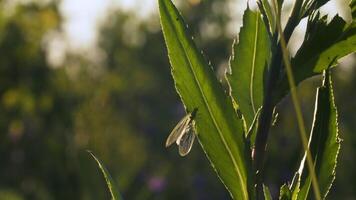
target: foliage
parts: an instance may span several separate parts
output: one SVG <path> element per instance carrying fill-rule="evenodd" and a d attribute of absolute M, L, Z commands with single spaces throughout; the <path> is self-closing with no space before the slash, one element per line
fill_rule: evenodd
<path fill-rule="evenodd" d="M 310 150 L 315 162 L 315 169 L 320 187 L 320 191 L 323 198 L 325 198 L 328 193 L 335 178 L 335 172 L 337 160 L 336 160 L 340 147 L 340 140 L 338 136 L 338 132 L 337 111 L 335 106 L 331 79 L 328 74 L 325 74 L 324 82 L 322 87 L 318 88 L 316 97 L 314 121 L 310 136 Z M 310 177 L 306 176 L 307 170 L 304 169 L 304 160 L 303 160 L 298 172 L 299 176 L 304 175 L 304 183 L 298 196 L 298 199 L 307 199 L 309 187 L 311 182 Z"/>
<path fill-rule="evenodd" d="M 244 154 L 245 148 L 243 137 L 233 137 L 237 133 L 243 133 L 243 126 L 242 121 L 238 118 L 233 109 L 232 103 L 224 93 L 220 84 L 203 56 L 194 45 L 193 41 L 187 36 L 186 27 L 176 8 L 170 1 L 161 0 L 159 1 L 161 17 L 161 21 L 165 37 L 172 68 L 172 73 L 175 80 L 176 87 L 185 105 L 188 112 L 197 109 L 197 116 L 195 117 L 196 129 L 198 133 L 198 137 L 206 154 L 213 164 L 219 176 L 226 185 L 233 196 L 243 199 L 248 199 L 251 194 L 247 191 L 246 183 L 249 176 L 246 166 L 244 162 L 246 159 Z M 217 162 L 220 160 L 224 160 L 224 162 Z"/>
<path fill-rule="evenodd" d="M 1 91 L 1 136 L 5 139 L 0 142 L 1 165 L 0 176 L 1 191 L 17 194 L 25 199 L 105 199 L 110 197 L 103 187 L 102 178 L 85 154 L 85 149 L 91 149 L 101 155 L 102 159 L 113 172 L 113 179 L 118 183 L 123 195 L 129 199 L 171 199 L 196 197 L 202 198 L 210 197 L 222 200 L 228 196 L 215 178 L 201 153 L 197 151 L 190 155 L 191 163 L 180 163 L 178 158 L 172 153 L 172 159 L 176 159 L 176 163 L 168 162 L 162 141 L 182 112 L 182 108 L 178 103 L 169 74 L 168 62 L 164 56 L 164 46 L 158 24 L 154 17 L 143 21 L 130 12 L 115 10 L 108 13 L 106 21 L 100 26 L 97 50 L 105 55 L 101 61 L 91 60 L 90 56 L 77 51 L 68 51 L 63 64 L 56 69 L 47 61 L 48 55 L 47 43 L 53 34 L 62 36 L 63 18 L 59 14 L 57 3 L 52 2 L 49 6 L 45 3 L 25 3 L 14 6 L 14 13 L 5 12 L 6 6 L 0 8 L 3 12 L 1 38 L 2 51 L 1 58 L 1 75 L 2 87 L 16 88 L 20 85 L 27 90 L 20 90 L 14 95 Z M 222 30 L 226 28 L 225 13 L 217 12 L 209 20 Z M 25 125 L 9 122 L 16 118 L 22 118 L 22 111 L 34 102 L 37 109 L 31 111 L 31 115 L 24 116 Z M 200 41 L 202 45 L 214 45 L 228 42 L 227 37 L 217 38 L 213 36 Z M 211 52 L 216 63 L 223 62 L 223 56 L 228 50 L 219 49 Z M 19 100 L 18 106 L 5 112 L 4 103 L 11 102 L 13 95 Z M 208 4 L 200 5 L 201 10 L 211 14 L 212 1 Z M 199 16 L 191 18 L 194 24 L 204 24 Z M 187 182 L 192 182 L 201 188 L 193 190 Z M 10 128 L 16 133 L 23 129 L 22 135 L 10 134 Z M 139 35 L 132 34 L 128 28 L 134 28 Z M 47 23 L 55 21 L 55 29 Z M 36 97 L 44 92 L 44 98 Z M 135 43 L 137 37 L 142 39 Z M 194 172 L 199 169 L 199 173 Z"/>
<path fill-rule="evenodd" d="M 12 200 L 35 199 L 110 199 L 110 192 L 104 188 L 105 182 L 101 174 L 86 153 L 87 148 L 97 153 L 110 170 L 113 179 L 125 199 L 231 199 L 197 144 L 186 158 L 181 159 L 175 149 L 166 150 L 163 143 L 176 122 L 184 115 L 184 110 L 175 91 L 158 19 L 157 13 L 141 18 L 136 15 L 141 9 L 129 11 L 111 7 L 98 25 L 98 46 L 88 50 L 78 49 L 67 49 L 62 64 L 54 66 L 48 61 L 50 51 L 61 51 L 48 48 L 54 37 L 67 38 L 63 31 L 68 20 L 62 11 L 62 1 L 24 1 L 2 0 L 0 4 L 0 112 L 0 199 Z M 224 81 L 224 72 L 227 67 L 233 36 L 237 31 L 236 25 L 243 15 L 235 8 L 247 5 L 241 2 L 236 6 L 236 0 L 175 1 L 190 27 L 187 33 L 195 37 L 194 41 L 209 59 L 218 80 L 223 79 L 223 89 L 228 93 L 228 86 Z M 355 131 L 355 97 L 354 93 L 356 82 L 353 59 L 346 67 L 336 67 L 332 69 L 335 102 L 338 106 L 339 129 L 344 139 L 337 168 L 337 179 L 328 195 L 328 199 L 352 199 L 355 195 L 356 178 L 354 154 L 356 145 Z M 265 169 L 265 183 L 274 199 L 278 198 L 279 186 L 291 181 L 295 170 L 300 164 L 301 152 L 296 132 L 294 116 L 288 97 L 279 103 L 276 111 L 279 115 L 277 122 L 271 129 Z M 303 112 L 308 126 L 312 124 L 312 108 L 315 97 L 315 88 L 320 86 L 318 80 L 313 78 L 301 84 L 298 93 L 303 105 Z M 259 122 L 257 114 L 253 129 L 244 121 L 244 132 L 254 130 L 250 136 L 255 137 Z M 288 91 L 287 83 L 281 81 L 285 87 L 284 94 Z M 60 41 L 63 46 L 71 41 Z M 235 42 L 235 50 L 240 43 Z M 272 32 L 276 29 L 265 28 Z M 242 112 L 238 110 L 238 119 Z M 254 16 L 258 11 L 252 10 Z"/>
<path fill-rule="evenodd" d="M 117 188 L 111 176 L 106 168 L 102 163 L 92 152 L 88 151 L 89 153 L 93 158 L 96 162 L 99 168 L 103 174 L 104 177 L 111 195 L 111 199 L 114 200 L 122 200 L 122 198 L 120 194 L 117 190 Z"/>
<path fill-rule="evenodd" d="M 259 12 L 255 12 L 247 8 L 245 11 L 243 19 L 243 25 L 239 34 L 239 41 L 234 43 L 234 48 L 230 62 L 231 74 L 227 74 L 231 90 L 231 95 L 238 105 L 244 117 L 247 126 L 249 128 L 258 109 L 262 106 L 265 86 L 265 81 L 264 77 L 268 70 L 268 62 L 271 50 L 270 47 L 268 34 Z M 239 74 L 239 76 L 235 76 L 234 74 Z"/>
<path fill-rule="evenodd" d="M 56 33 L 59 29 L 61 18 L 56 4 L 50 3 L 40 6 L 34 3 L 19 5 L 11 12 L 5 12 L 3 0 L 1 4 L 0 25 L 0 92 L 1 96 L 0 107 L 0 138 L 0 160 L 1 164 L 0 185 L 4 185 L 6 190 L 13 191 L 25 199 L 50 199 L 54 196 L 62 199 L 75 198 L 80 194 L 72 192 L 78 190 L 76 167 L 72 153 L 64 153 L 71 148 L 70 142 L 71 138 L 67 131 L 72 125 L 70 118 L 74 101 L 70 92 L 62 96 L 68 80 L 62 70 L 52 70 L 47 61 L 45 38 L 49 32 Z M 49 187 L 49 177 L 55 187 Z M 66 187 L 73 189 L 68 191 Z"/>
<path fill-rule="evenodd" d="M 310 140 L 308 148 L 306 143 L 305 128 L 295 91 L 294 80 L 298 83 L 312 75 L 323 72 L 329 74 L 330 67 L 335 65 L 338 59 L 355 51 L 356 45 L 352 41 L 355 36 L 353 29 L 354 21 L 347 23 L 341 18 L 337 16 L 328 24 L 325 16 L 320 18 L 318 9 L 328 1 L 296 1 L 291 15 L 283 32 L 280 23 L 282 2 L 272 2 L 273 6 L 268 6 L 268 2 L 258 2 L 261 13 L 252 11 L 247 7 L 244 15 L 243 26 L 240 31 L 239 42 L 234 49 L 231 63 L 231 73 L 227 75 L 232 103 L 226 96 L 221 85 L 212 73 L 211 68 L 190 37 L 183 19 L 170 0 L 159 0 L 161 23 L 168 51 L 173 76 L 177 90 L 188 113 L 194 109 L 198 109 L 198 116 L 196 120 L 196 133 L 202 146 L 218 175 L 234 199 L 255 199 L 261 199 L 263 191 L 265 197 L 269 198 L 267 190 L 263 185 L 263 166 L 265 150 L 269 131 L 272 121 L 274 108 L 287 91 L 286 81 L 288 78 L 301 132 L 301 136 L 306 152 L 299 171 L 296 175 L 292 185 L 285 184 L 281 187 L 280 199 L 304 199 L 308 197 L 309 189 L 312 182 L 315 198 L 325 198 L 335 177 L 335 171 L 339 149 L 339 144 L 336 108 L 333 102 L 333 92 L 329 75 L 325 76 L 323 86 L 317 93 L 317 101 Z M 286 46 L 294 30 L 302 18 L 307 16 L 309 21 L 304 42 L 296 55 L 292 60 L 292 69 L 287 53 Z M 259 118 L 254 147 L 250 142 L 248 130 L 254 118 Z M 302 173 L 306 159 L 310 175 L 305 179 L 306 173 Z M 242 120 L 230 110 L 237 109 L 242 112 Z M 257 109 L 262 106 L 261 115 L 257 115 Z M 231 181 L 235 170 L 238 176 Z M 256 178 L 252 176 L 251 170 L 255 170 Z M 300 183 L 301 175 L 304 180 Z M 257 52 L 257 47 L 262 49 Z"/>

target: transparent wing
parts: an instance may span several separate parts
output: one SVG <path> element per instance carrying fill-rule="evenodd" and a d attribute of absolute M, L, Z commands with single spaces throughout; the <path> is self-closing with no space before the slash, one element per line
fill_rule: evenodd
<path fill-rule="evenodd" d="M 178 122 L 178 123 L 167 138 L 165 146 L 168 147 L 178 140 L 179 137 L 182 136 L 183 133 L 186 129 L 189 124 L 190 120 L 191 120 L 190 117 L 192 115 L 188 114 L 182 119 L 182 120 Z"/>
<path fill-rule="evenodd" d="M 185 130 L 182 136 L 179 141 L 179 153 L 182 157 L 183 156 L 187 155 L 190 151 L 194 142 L 195 136 L 195 134 L 193 128 L 189 127 L 189 128 Z"/>
<path fill-rule="evenodd" d="M 179 146 L 183 136 L 187 134 L 190 130 L 192 128 L 192 124 L 191 122 L 187 122 L 189 123 L 185 126 L 183 128 L 181 133 L 178 137 L 176 141 L 176 144 Z"/>

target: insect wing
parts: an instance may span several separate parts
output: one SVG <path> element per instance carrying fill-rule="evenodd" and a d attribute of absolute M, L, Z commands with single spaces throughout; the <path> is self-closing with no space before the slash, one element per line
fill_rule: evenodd
<path fill-rule="evenodd" d="M 185 130 L 181 138 L 180 137 L 179 146 L 179 153 L 182 157 L 183 156 L 187 155 L 190 151 L 194 142 L 195 136 L 195 135 L 194 131 L 192 127 L 189 127 L 189 128 Z"/>
<path fill-rule="evenodd" d="M 190 120 L 190 114 L 187 114 L 175 127 L 170 134 L 167 139 L 166 142 L 165 146 L 168 147 L 178 140 L 178 138 L 180 138 L 186 129 L 189 124 Z"/>
<path fill-rule="evenodd" d="M 176 144 L 179 146 L 183 136 L 187 134 L 190 130 L 192 128 L 192 124 L 193 123 L 189 122 L 188 123 L 185 127 L 184 125 L 184 130 L 183 128 L 182 132 L 179 136 L 176 141 Z"/>

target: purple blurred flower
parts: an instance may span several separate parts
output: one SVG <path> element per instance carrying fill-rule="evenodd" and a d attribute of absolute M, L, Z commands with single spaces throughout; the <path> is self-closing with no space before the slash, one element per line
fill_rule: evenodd
<path fill-rule="evenodd" d="M 166 185 L 166 180 L 162 177 L 154 176 L 156 177 L 150 177 L 148 181 L 148 186 L 151 191 L 159 193 L 159 192 L 163 191 Z"/>

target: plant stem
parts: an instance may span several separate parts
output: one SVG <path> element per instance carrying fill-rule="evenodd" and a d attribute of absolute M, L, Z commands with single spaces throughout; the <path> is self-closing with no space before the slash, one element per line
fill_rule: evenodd
<path fill-rule="evenodd" d="M 256 193 L 257 199 L 262 199 L 261 195 L 263 190 L 263 166 L 268 136 L 269 130 L 272 120 L 273 110 L 276 104 L 273 92 L 277 84 L 277 80 L 279 79 L 279 74 L 282 63 L 282 53 L 280 49 L 281 48 L 277 48 L 271 62 L 271 68 L 268 75 L 267 86 L 264 98 L 263 105 L 259 122 L 259 124 L 256 135 L 255 144 L 255 148 L 252 155 L 254 162 L 254 167 L 256 178 L 255 180 L 256 184 Z"/>
<path fill-rule="evenodd" d="M 268 74 L 265 93 L 263 103 L 259 124 L 256 135 L 255 146 L 252 157 L 253 159 L 255 174 L 256 191 L 256 195 L 257 199 L 263 199 L 263 168 L 268 137 L 271 124 L 272 120 L 273 110 L 278 101 L 279 93 L 276 94 L 276 88 L 278 85 L 278 81 L 280 78 L 280 73 L 283 68 L 283 53 L 281 49 L 281 43 L 279 42 L 276 36 L 272 42 L 272 45 L 277 45 L 272 54 L 272 60 L 270 66 L 271 66 Z M 283 34 L 285 44 L 286 42 L 287 44 L 295 28 L 298 24 L 300 20 L 300 12 L 302 8 L 303 0 L 296 0 L 294 7 Z M 275 16 L 279 19 L 280 19 L 280 16 Z M 275 10 L 276 15 L 279 13 Z M 278 33 L 273 35 L 278 36 Z"/>
<path fill-rule="evenodd" d="M 285 28 L 284 31 L 284 37 L 287 44 L 289 40 L 296 26 L 297 26 L 301 19 L 301 14 L 300 16 L 302 10 L 303 0 L 296 0 L 295 4 L 294 4 L 292 12 L 289 18 Z M 276 17 L 280 19 L 280 16 L 276 16 Z M 276 23 L 278 23 L 277 21 L 276 19 Z"/>
<path fill-rule="evenodd" d="M 312 158 L 308 145 L 308 141 L 307 139 L 305 126 L 299 102 L 296 91 L 296 87 L 294 78 L 290 61 L 289 60 L 287 47 L 285 39 L 283 35 L 284 34 L 281 34 L 281 38 L 280 39 L 282 49 L 284 64 L 286 69 L 289 85 L 291 89 L 291 95 L 294 107 L 296 113 L 299 130 L 300 135 L 302 142 L 303 147 L 305 152 L 306 152 L 306 157 L 308 169 L 311 175 L 313 190 L 315 195 L 315 199 L 320 200 L 321 200 L 320 190 L 319 187 L 314 168 L 314 164 Z M 282 31 L 282 29 L 279 20 L 277 20 L 277 27 L 280 33 L 282 33 Z"/>

